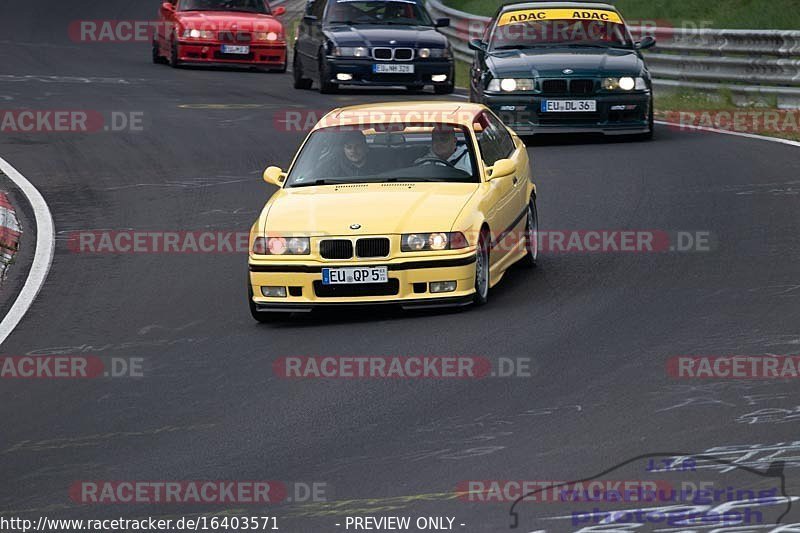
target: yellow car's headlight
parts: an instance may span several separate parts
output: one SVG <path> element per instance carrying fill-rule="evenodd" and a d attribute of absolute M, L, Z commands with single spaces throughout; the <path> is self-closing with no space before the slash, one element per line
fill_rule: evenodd
<path fill-rule="evenodd" d="M 309 238 L 305 237 L 258 237 L 254 239 L 252 250 L 253 254 L 260 255 L 308 255 L 310 252 L 310 243 Z"/>
<path fill-rule="evenodd" d="M 462 232 L 436 232 L 434 233 L 426 233 L 404 234 L 401 239 L 401 249 L 403 252 L 426 251 L 437 251 L 467 248 L 468 244 Z"/>

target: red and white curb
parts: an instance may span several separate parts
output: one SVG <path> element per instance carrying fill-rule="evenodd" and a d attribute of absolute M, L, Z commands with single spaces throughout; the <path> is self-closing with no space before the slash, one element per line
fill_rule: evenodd
<path fill-rule="evenodd" d="M 36 240 L 33 261 L 25 283 L 13 304 L 0 323 L 0 343 L 4 342 L 17 326 L 33 303 L 43 286 L 45 282 L 53 261 L 55 246 L 55 227 L 51 212 L 46 202 L 37 188 L 18 171 L 4 159 L 0 157 L 0 171 L 8 177 L 19 189 L 29 203 L 34 213 L 36 233 Z"/>
<path fill-rule="evenodd" d="M 22 233 L 18 219 L 14 208 L 10 202 L 6 192 L 0 191 L 0 280 L 4 279 L 7 269 L 12 262 L 18 249 L 20 237 Z"/>

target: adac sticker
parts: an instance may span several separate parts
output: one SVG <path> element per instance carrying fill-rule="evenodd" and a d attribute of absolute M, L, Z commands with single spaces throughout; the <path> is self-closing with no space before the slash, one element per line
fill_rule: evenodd
<path fill-rule="evenodd" d="M 512 11 L 504 13 L 500 18 L 498 22 L 499 26 L 532 21 L 555 20 L 587 20 L 622 24 L 622 20 L 618 13 L 606 10 L 586 9 L 581 10 L 577 9 L 541 9 L 539 10 L 528 10 Z"/>

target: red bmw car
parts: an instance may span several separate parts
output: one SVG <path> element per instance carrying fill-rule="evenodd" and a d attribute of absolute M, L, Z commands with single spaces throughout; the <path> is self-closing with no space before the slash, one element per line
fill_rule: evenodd
<path fill-rule="evenodd" d="M 160 10 L 160 20 L 154 35 L 152 55 L 155 63 L 168 63 L 175 68 L 183 64 L 228 65 L 247 65 L 282 72 L 286 70 L 287 48 L 283 24 L 275 18 L 285 13 L 285 8 L 281 6 L 271 9 L 267 0 L 171 0 L 162 4 Z"/>

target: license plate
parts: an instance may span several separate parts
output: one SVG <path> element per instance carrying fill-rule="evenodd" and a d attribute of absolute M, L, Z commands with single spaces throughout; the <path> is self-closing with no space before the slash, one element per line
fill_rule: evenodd
<path fill-rule="evenodd" d="M 222 53 L 227 54 L 250 54 L 250 47 L 242 45 L 222 45 L 221 49 Z"/>
<path fill-rule="evenodd" d="M 373 73 L 411 74 L 415 72 L 413 64 L 373 64 Z"/>
<path fill-rule="evenodd" d="M 596 112 L 597 106 L 595 100 L 543 100 L 541 103 L 541 112 Z"/>
<path fill-rule="evenodd" d="M 348 267 L 346 268 L 323 268 L 322 275 L 323 285 L 354 284 L 375 283 L 388 283 L 388 267 Z"/>

